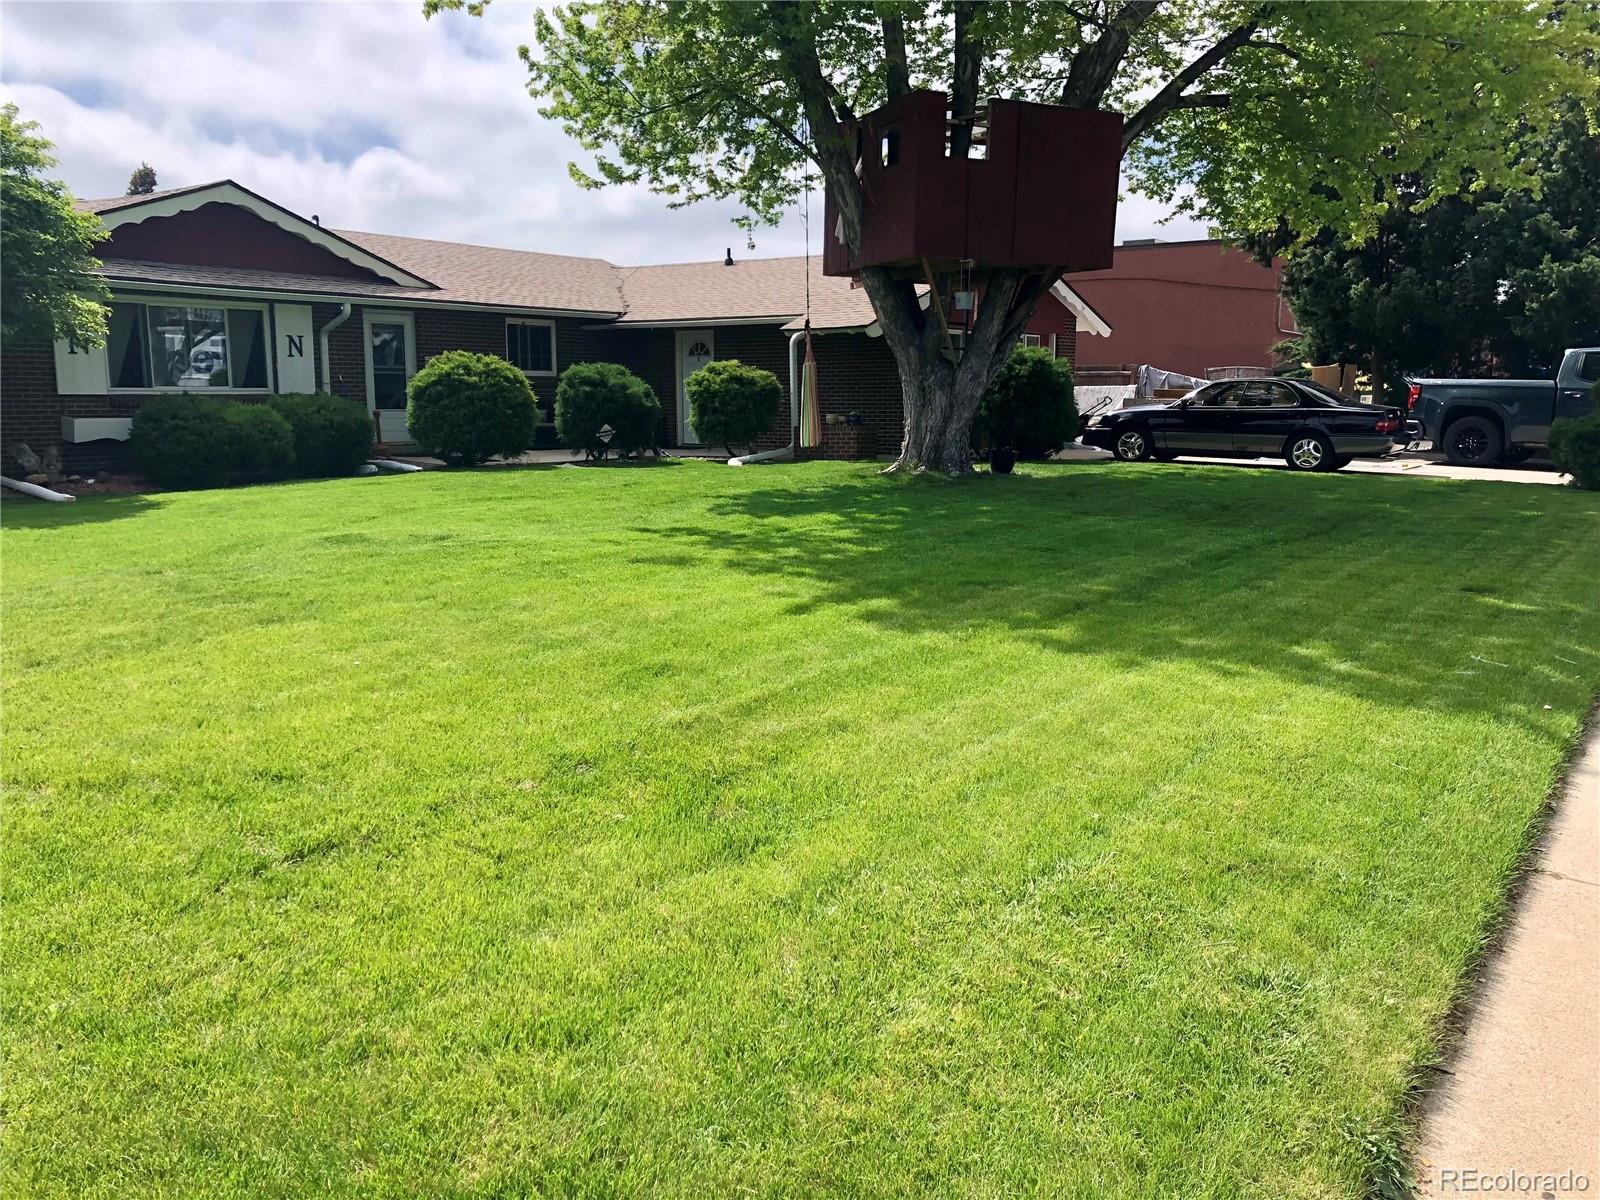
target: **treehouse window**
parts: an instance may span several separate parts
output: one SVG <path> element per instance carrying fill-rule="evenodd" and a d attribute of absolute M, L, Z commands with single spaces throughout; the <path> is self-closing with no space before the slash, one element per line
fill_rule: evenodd
<path fill-rule="evenodd" d="M 880 151 L 881 165 L 885 167 L 892 166 L 899 162 L 900 154 L 900 134 L 898 130 L 888 130 L 882 136 L 880 142 Z"/>

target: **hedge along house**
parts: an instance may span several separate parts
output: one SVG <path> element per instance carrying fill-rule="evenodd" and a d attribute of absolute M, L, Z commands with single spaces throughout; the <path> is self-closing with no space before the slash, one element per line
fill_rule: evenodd
<path fill-rule="evenodd" d="M 89 349 L 64 343 L 7 345 L 0 381 L 0 423 L 6 451 L 21 441 L 38 450 L 59 443 L 71 471 L 114 469 L 123 465 L 132 412 L 150 395 L 190 391 L 248 399 L 282 392 L 330 391 L 368 408 L 382 441 L 404 446 L 406 384 L 422 362 L 449 348 L 503 355 L 527 374 L 548 427 L 559 372 L 576 362 L 613 360 L 647 381 L 663 404 L 665 447 L 698 446 L 683 397 L 683 379 L 712 358 L 733 358 L 771 370 L 789 386 L 793 335 L 804 328 L 808 296 L 824 413 L 855 414 L 850 423 L 825 425 L 823 456 L 864 457 L 897 450 L 904 428 L 899 377 L 865 293 L 844 279 L 822 275 L 820 256 L 622 268 L 597 259 L 326 229 L 229 180 L 129 197 L 83 202 L 110 230 L 99 250 L 112 299 L 107 346 Z M 1079 332 L 1107 335 L 1111 329 L 1064 282 L 1041 304 L 1024 339 L 1072 360 Z M 786 413 L 764 443 L 779 447 L 793 438 Z"/>

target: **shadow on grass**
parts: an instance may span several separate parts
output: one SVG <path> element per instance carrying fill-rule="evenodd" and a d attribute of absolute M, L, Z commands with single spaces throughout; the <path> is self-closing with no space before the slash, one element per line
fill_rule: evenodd
<path fill-rule="evenodd" d="M 139 515 L 157 506 L 149 496 L 138 494 L 85 495 L 70 503 L 52 502 L 6 496 L 0 503 L 0 527 L 15 529 L 53 529 L 116 520 Z"/>
<path fill-rule="evenodd" d="M 1529 718 L 1547 693 L 1584 705 L 1600 679 L 1600 655 L 1589 610 L 1600 587 L 1600 496 L 1519 486 L 1367 476 L 1309 478 L 1293 473 L 1069 466 L 954 483 L 863 476 L 811 488 L 766 487 L 713 502 L 714 523 L 638 530 L 715 555 L 734 571 L 787 576 L 804 585 L 795 613 L 840 606 L 874 626 L 916 633 L 1003 628 L 1051 653 L 1108 655 L 1130 669 L 1158 660 L 1197 660 L 1222 673 L 1266 671 L 1389 705 L 1497 712 L 1547 737 L 1548 727 Z M 1591 546 L 1594 589 L 1539 590 L 1547 571 L 1582 572 L 1584 547 Z"/>

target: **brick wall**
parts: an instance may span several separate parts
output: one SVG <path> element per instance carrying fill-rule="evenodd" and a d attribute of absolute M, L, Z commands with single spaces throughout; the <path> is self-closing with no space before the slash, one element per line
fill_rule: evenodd
<path fill-rule="evenodd" d="M 890 453 L 899 448 L 903 426 L 901 390 L 893 358 L 883 340 L 856 333 L 814 334 L 813 343 L 818 365 L 819 392 L 823 413 L 861 411 L 869 428 L 874 453 Z M 661 402 L 668 445 L 677 445 L 679 428 L 676 329 L 618 329 L 602 331 L 601 356 L 627 366 L 650 385 Z M 788 352 L 790 333 L 775 325 L 711 325 L 717 359 L 732 359 L 773 372 L 784 391 L 775 427 L 757 442 L 758 450 L 785 446 L 791 441 Z"/>

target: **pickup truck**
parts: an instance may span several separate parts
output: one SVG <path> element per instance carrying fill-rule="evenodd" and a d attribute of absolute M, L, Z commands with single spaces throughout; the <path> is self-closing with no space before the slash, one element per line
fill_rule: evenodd
<path fill-rule="evenodd" d="M 1430 442 L 1453 464 L 1479 466 L 1523 459 L 1535 448 L 1545 446 L 1553 420 L 1586 415 L 1593 407 L 1593 389 L 1600 376 L 1600 346 L 1566 350 L 1555 381 L 1516 379 L 1416 379 L 1409 381 L 1407 433 Z"/>

